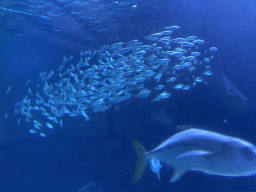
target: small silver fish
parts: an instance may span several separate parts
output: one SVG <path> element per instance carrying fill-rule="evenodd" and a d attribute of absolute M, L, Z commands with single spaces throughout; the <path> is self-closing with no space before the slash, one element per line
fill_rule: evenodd
<path fill-rule="evenodd" d="M 162 167 L 162 166 L 159 160 L 152 158 L 150 158 L 150 167 L 153 172 L 157 174 L 158 179 L 160 180 L 160 170 Z"/>
<path fill-rule="evenodd" d="M 214 73 L 211 71 L 206 71 L 205 70 L 204 75 L 210 76 Z"/>
<path fill-rule="evenodd" d="M 204 44 L 206 42 L 204 40 L 198 39 L 196 40 L 194 40 L 193 43 L 200 44 Z"/>
<path fill-rule="evenodd" d="M 171 26 L 164 28 L 167 30 L 172 30 L 172 31 L 180 29 L 180 27 L 178 26 Z"/>
<path fill-rule="evenodd" d="M 153 102 L 158 101 L 160 100 L 169 98 L 171 95 L 171 93 L 167 93 L 165 90 L 164 92 L 160 93 L 156 98 L 152 100 Z"/>
<path fill-rule="evenodd" d="M 138 95 L 139 98 L 144 98 L 149 96 L 151 92 L 150 90 L 146 89 L 142 90 Z"/>
<path fill-rule="evenodd" d="M 166 86 L 164 85 L 158 85 L 154 88 L 157 90 L 161 90 Z"/>
<path fill-rule="evenodd" d="M 9 86 L 6 92 L 6 96 L 10 91 L 11 89 L 11 86 Z"/>
<path fill-rule="evenodd" d="M 87 122 L 88 121 L 90 120 L 86 113 L 83 111 L 82 110 L 82 114 Z"/>
<path fill-rule="evenodd" d="M 211 47 L 210 50 L 211 52 L 215 52 L 219 50 L 218 49 L 217 47 Z"/>
<path fill-rule="evenodd" d="M 186 85 L 182 84 L 177 84 L 179 85 L 175 85 L 174 88 L 175 89 L 181 89 Z"/>
<path fill-rule="evenodd" d="M 183 88 L 183 90 L 189 90 L 191 87 L 191 85 L 185 85 Z"/>
<path fill-rule="evenodd" d="M 50 123 L 46 122 L 46 125 L 49 129 L 53 129 L 53 127 Z"/>
<path fill-rule="evenodd" d="M 31 130 L 30 128 L 29 133 L 34 134 L 38 132 L 32 129 Z"/>
<path fill-rule="evenodd" d="M 28 85 L 30 83 L 31 79 L 30 79 L 21 87 L 24 87 Z"/>
<path fill-rule="evenodd" d="M 210 63 L 209 62 L 212 60 L 209 58 L 204 58 L 204 62 Z"/>
<path fill-rule="evenodd" d="M 191 55 L 196 57 L 201 55 L 201 53 L 199 52 L 192 52 Z"/>
<path fill-rule="evenodd" d="M 177 79 L 177 77 L 171 77 L 171 78 L 167 80 L 167 83 L 176 81 Z"/>
<path fill-rule="evenodd" d="M 46 134 L 42 133 L 40 133 L 40 136 L 43 137 L 47 137 Z"/>
<path fill-rule="evenodd" d="M 203 82 L 203 79 L 201 77 L 197 77 L 195 80 L 195 82 Z"/>

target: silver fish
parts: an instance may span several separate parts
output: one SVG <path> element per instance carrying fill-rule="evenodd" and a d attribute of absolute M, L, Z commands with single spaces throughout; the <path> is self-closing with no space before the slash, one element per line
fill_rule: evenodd
<path fill-rule="evenodd" d="M 158 85 L 154 88 L 157 90 L 161 90 L 166 86 L 164 85 Z"/>
<path fill-rule="evenodd" d="M 151 91 L 147 89 L 145 89 L 141 91 L 138 95 L 138 97 L 143 98 L 148 97 L 150 95 Z"/>
<path fill-rule="evenodd" d="M 178 26 L 172 26 L 164 28 L 167 30 L 174 30 L 172 31 L 177 30 L 181 28 Z"/>
<path fill-rule="evenodd" d="M 50 123 L 46 122 L 46 125 L 49 129 L 53 129 L 53 127 Z"/>
<path fill-rule="evenodd" d="M 42 133 L 38 134 L 42 137 L 47 137 L 46 134 Z"/>
<path fill-rule="evenodd" d="M 204 40 L 198 39 L 196 40 L 194 40 L 193 43 L 200 44 L 204 44 L 206 42 Z"/>
<path fill-rule="evenodd" d="M 201 53 L 199 52 L 192 52 L 191 55 L 196 57 L 201 55 Z"/>
<path fill-rule="evenodd" d="M 153 172 L 157 174 L 159 181 L 160 179 L 160 170 L 162 167 L 162 166 L 159 160 L 152 158 L 150 160 L 150 167 Z"/>
<path fill-rule="evenodd" d="M 217 47 L 211 47 L 210 50 L 211 52 L 215 52 L 219 50 L 218 49 Z"/>
<path fill-rule="evenodd" d="M 177 78 L 175 77 L 170 78 L 168 81 L 167 79 L 167 83 L 176 81 Z"/>
<path fill-rule="evenodd" d="M 152 100 L 153 102 L 158 101 L 160 100 L 169 98 L 171 95 L 171 93 L 167 93 L 165 90 L 164 92 L 160 93 L 156 98 Z"/>
<path fill-rule="evenodd" d="M 11 89 L 11 86 L 9 86 L 6 92 L 6 96 L 10 91 Z"/>
<path fill-rule="evenodd" d="M 31 79 L 30 79 L 21 87 L 24 87 L 28 85 L 30 83 Z"/>
<path fill-rule="evenodd" d="M 233 177 L 251 176 L 256 174 L 256 146 L 244 140 L 237 138 L 210 131 L 200 129 L 192 128 L 174 135 L 166 140 L 150 152 L 141 152 L 145 149 L 139 144 L 134 141 L 134 146 L 141 150 L 139 157 L 148 159 L 149 158 L 153 158 L 165 163 L 175 168 L 174 174 L 170 180 L 170 182 L 175 182 L 187 171 L 199 171 L 206 174 L 222 176 Z M 134 182 L 136 182 L 141 176 L 143 168 L 138 165 L 140 167 L 140 171 L 135 175 Z"/>
<path fill-rule="evenodd" d="M 31 130 L 30 128 L 29 133 L 33 134 L 37 133 L 37 131 L 32 129 Z"/>
<path fill-rule="evenodd" d="M 175 89 L 181 89 L 186 85 L 182 84 L 177 84 L 179 85 L 175 85 L 174 88 Z"/>

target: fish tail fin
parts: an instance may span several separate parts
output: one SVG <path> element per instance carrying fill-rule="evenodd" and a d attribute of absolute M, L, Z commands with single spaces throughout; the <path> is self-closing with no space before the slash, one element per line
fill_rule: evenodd
<path fill-rule="evenodd" d="M 142 176 L 146 166 L 146 162 L 144 154 L 146 151 L 144 147 L 137 141 L 133 139 L 132 141 L 133 147 L 137 157 L 137 162 L 135 168 L 135 170 L 133 178 L 132 183 L 137 183 L 135 182 L 139 181 Z"/>

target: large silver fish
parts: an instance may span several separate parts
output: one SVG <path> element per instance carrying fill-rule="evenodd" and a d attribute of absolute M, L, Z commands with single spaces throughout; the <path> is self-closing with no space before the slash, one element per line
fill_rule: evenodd
<path fill-rule="evenodd" d="M 151 158 L 157 159 L 161 162 L 163 162 L 175 168 L 175 172 L 169 182 L 173 182 L 177 180 L 187 171 L 199 171 L 210 175 L 229 176 L 237 177 L 240 176 L 250 176 L 256 174 L 256 146 L 246 141 L 241 139 L 220 134 L 215 132 L 192 128 L 174 135 L 149 152 L 144 152 L 144 160 Z M 140 177 L 143 172 L 145 166 L 145 162 L 139 160 L 140 165 L 136 167 L 137 172 L 133 181 L 136 182 Z M 137 152 L 143 152 L 143 147 L 139 144 L 135 142 Z"/>

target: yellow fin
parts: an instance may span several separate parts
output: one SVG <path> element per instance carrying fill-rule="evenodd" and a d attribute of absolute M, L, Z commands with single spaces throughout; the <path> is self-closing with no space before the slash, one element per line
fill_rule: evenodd
<path fill-rule="evenodd" d="M 144 155 L 145 151 L 144 147 L 137 141 L 133 139 L 132 138 L 132 142 L 134 150 L 137 156 L 137 161 L 135 169 L 135 172 L 132 182 L 135 183 L 140 179 L 145 169 L 146 163 L 145 164 L 145 159 Z"/>

